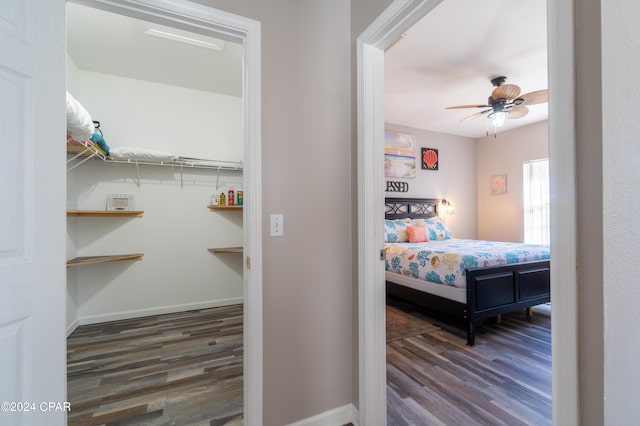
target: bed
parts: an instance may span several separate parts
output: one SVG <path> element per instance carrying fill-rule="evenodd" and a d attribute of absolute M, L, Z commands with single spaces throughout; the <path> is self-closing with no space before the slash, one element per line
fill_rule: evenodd
<path fill-rule="evenodd" d="M 465 320 L 467 345 L 474 346 L 476 329 L 486 318 L 550 302 L 550 253 L 548 245 L 532 245 L 486 241 L 454 239 L 444 224 L 439 220 L 437 210 L 440 200 L 415 198 L 385 198 L 385 225 L 386 279 L 387 293 L 415 303 L 431 311 Z"/>

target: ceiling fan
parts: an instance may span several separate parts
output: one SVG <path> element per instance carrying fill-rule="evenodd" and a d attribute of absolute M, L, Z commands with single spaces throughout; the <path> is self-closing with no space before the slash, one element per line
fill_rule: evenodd
<path fill-rule="evenodd" d="M 490 119 L 496 127 L 501 127 L 506 118 L 513 119 L 521 118 L 527 115 L 530 110 L 524 105 L 533 105 L 543 103 L 548 101 L 548 90 L 546 89 L 531 92 L 521 95 L 521 88 L 514 84 L 506 84 L 506 76 L 499 76 L 490 80 L 492 85 L 495 87 L 488 99 L 487 104 L 481 104 L 450 106 L 445 109 L 482 108 L 489 108 L 473 114 L 462 119 L 459 123 L 463 123 L 485 115 Z"/>

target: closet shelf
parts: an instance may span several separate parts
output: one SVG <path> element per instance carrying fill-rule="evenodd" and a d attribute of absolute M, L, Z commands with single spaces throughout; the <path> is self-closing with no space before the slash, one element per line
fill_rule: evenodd
<path fill-rule="evenodd" d="M 208 206 L 209 210 L 214 211 L 223 211 L 228 210 L 226 211 L 233 210 L 242 210 L 244 206 L 240 205 L 235 205 L 233 206 Z"/>
<path fill-rule="evenodd" d="M 135 260 L 141 260 L 143 256 L 143 253 L 137 253 L 135 254 L 114 255 L 94 256 L 89 256 L 77 257 L 68 261 L 66 267 L 69 268 L 85 265 L 101 263 L 118 261 Z"/>
<path fill-rule="evenodd" d="M 233 171 L 243 171 L 243 161 L 228 161 L 176 156 L 173 160 L 167 161 L 146 161 L 142 159 L 136 159 L 116 160 L 111 158 L 97 146 L 89 141 L 80 142 L 72 140 L 67 140 L 67 154 L 69 154 L 67 161 L 67 172 L 72 170 L 88 160 L 92 159 L 114 164 L 121 164 L 176 167 L 185 168 Z"/>
<path fill-rule="evenodd" d="M 114 160 L 98 147 L 89 141 L 81 142 L 67 139 L 67 173 L 90 159 L 100 160 L 106 163 L 117 164 L 127 164 L 136 166 L 136 184 L 140 188 L 140 165 L 149 166 L 162 166 L 175 168 L 179 168 L 181 188 L 184 186 L 184 179 L 183 172 L 187 169 L 205 169 L 217 171 L 216 186 L 217 191 L 220 187 L 220 174 L 222 170 L 243 172 L 243 161 L 235 161 L 215 160 L 187 157 L 176 156 L 172 160 L 166 161 L 140 160 L 136 158 L 121 160 Z"/>
<path fill-rule="evenodd" d="M 225 253 L 237 253 L 242 254 L 243 252 L 243 247 L 228 247 L 224 248 L 211 248 L 207 249 L 212 253 L 218 254 Z"/>
<path fill-rule="evenodd" d="M 67 210 L 67 217 L 143 217 L 144 211 L 113 211 L 87 210 Z"/>

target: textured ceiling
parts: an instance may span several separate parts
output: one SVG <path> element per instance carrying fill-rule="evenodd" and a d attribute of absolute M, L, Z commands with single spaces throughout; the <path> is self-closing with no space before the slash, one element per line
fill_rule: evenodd
<path fill-rule="evenodd" d="M 507 76 L 507 83 L 518 84 L 525 93 L 547 88 L 547 59 L 546 0 L 488 0 L 484 1 L 458 0 L 445 0 L 411 29 L 399 41 L 386 50 L 385 57 L 385 122 L 438 132 L 477 138 L 493 133 L 493 128 L 484 117 L 460 124 L 461 119 L 484 109 L 445 110 L 448 105 L 485 104 L 493 88 L 489 79 L 498 76 Z M 499 132 L 530 124 L 547 119 L 547 103 L 529 106 L 530 112 L 525 118 L 508 120 Z"/>
<path fill-rule="evenodd" d="M 171 40 L 145 35 L 144 31 L 150 28 L 168 29 L 159 25 L 72 3 L 67 3 L 67 47 L 69 55 L 80 69 L 108 74 L 235 96 L 242 96 L 242 45 L 226 41 L 224 51 L 216 51 Z"/>

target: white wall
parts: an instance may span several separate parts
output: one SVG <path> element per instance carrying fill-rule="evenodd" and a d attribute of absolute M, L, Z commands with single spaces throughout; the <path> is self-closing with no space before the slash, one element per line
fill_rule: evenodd
<path fill-rule="evenodd" d="M 455 207 L 456 213 L 446 216 L 446 224 L 455 238 L 465 238 L 476 239 L 478 234 L 476 182 L 477 174 L 476 143 L 474 139 L 401 126 L 388 123 L 385 127 L 387 130 L 416 135 L 416 178 L 385 178 L 385 190 L 387 181 L 407 182 L 409 186 L 409 191 L 405 193 L 399 192 L 385 192 L 385 197 L 411 198 L 412 197 L 445 199 L 451 202 Z M 421 170 L 421 148 L 438 148 L 439 166 L 438 170 Z"/>
<path fill-rule="evenodd" d="M 548 158 L 548 126 L 546 121 L 505 132 L 498 132 L 497 137 L 490 136 L 479 139 L 477 143 L 477 182 L 479 238 L 484 240 L 524 242 L 523 170 L 523 161 Z M 490 181 L 491 176 L 507 174 L 507 194 L 497 195 L 491 195 Z"/>
<path fill-rule="evenodd" d="M 638 259 L 640 244 L 638 233 L 640 225 L 640 123 L 637 118 L 640 113 L 640 88 L 637 82 L 640 71 L 640 28 L 637 24 L 640 13 L 640 3 L 636 0 L 622 0 L 615 2 L 602 2 L 602 124 L 602 155 L 603 185 L 602 189 L 604 250 L 602 261 L 604 269 L 604 399 L 604 425 L 635 424 L 640 414 L 639 396 L 633 390 L 640 386 L 640 370 L 637 366 L 637 355 L 640 351 L 640 338 L 636 325 L 640 320 L 638 305 L 640 301 L 640 288 L 635 277 L 640 276 L 640 263 Z M 584 245 L 590 242 L 588 236 L 584 236 Z"/>
<path fill-rule="evenodd" d="M 68 218 L 69 247 L 74 247 L 78 256 L 113 254 L 144 253 L 143 260 L 81 266 L 69 271 L 68 304 L 75 305 L 76 317 L 81 324 L 242 302 L 242 255 L 213 255 L 206 248 L 242 245 L 242 211 L 213 213 L 207 209 L 210 193 L 242 189 L 242 173 L 238 171 L 218 171 L 175 167 L 140 166 L 91 161 L 69 172 L 68 207 L 86 210 L 105 210 L 107 194 L 133 194 L 135 210 L 144 210 L 144 218 Z M 149 148 L 183 156 L 238 161 L 242 159 L 242 100 L 238 98 L 85 71 L 77 72 L 78 80 L 77 98 L 100 124 L 109 147 L 130 146 Z M 68 309 L 68 326 L 72 326 L 73 308 Z"/>
<path fill-rule="evenodd" d="M 102 130 L 109 146 L 132 146 L 149 148 L 182 156 L 231 161 L 239 161 L 243 159 L 243 137 L 242 98 L 103 74 L 80 70 L 78 89 L 82 105 L 90 112 L 94 120 L 100 121 Z"/>

